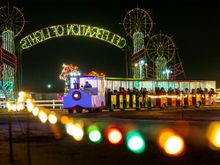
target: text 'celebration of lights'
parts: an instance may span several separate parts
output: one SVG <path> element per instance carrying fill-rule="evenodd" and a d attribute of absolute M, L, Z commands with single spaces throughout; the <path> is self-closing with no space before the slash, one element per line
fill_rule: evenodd
<path fill-rule="evenodd" d="M 99 39 L 107 42 L 119 48 L 123 48 L 126 44 L 126 40 L 124 38 L 105 29 L 87 25 L 71 24 L 66 24 L 64 25 L 56 25 L 44 28 L 34 32 L 28 35 L 21 39 L 20 43 L 22 49 L 27 49 L 39 43 L 52 38 L 67 36 L 82 36 Z"/>

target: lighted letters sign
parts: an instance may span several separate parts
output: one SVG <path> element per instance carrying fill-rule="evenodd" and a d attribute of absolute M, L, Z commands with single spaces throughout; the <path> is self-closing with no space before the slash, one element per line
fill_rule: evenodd
<path fill-rule="evenodd" d="M 109 31 L 105 29 L 91 26 L 87 25 L 71 24 L 67 24 L 63 25 L 58 25 L 47 27 L 43 29 L 41 29 L 30 34 L 21 39 L 20 44 L 22 49 L 27 49 L 39 43 L 52 38 L 66 36 L 83 36 L 92 38 L 96 38 L 107 42 L 112 44 L 119 48 L 123 48 L 126 44 L 126 40 L 120 36 Z"/>

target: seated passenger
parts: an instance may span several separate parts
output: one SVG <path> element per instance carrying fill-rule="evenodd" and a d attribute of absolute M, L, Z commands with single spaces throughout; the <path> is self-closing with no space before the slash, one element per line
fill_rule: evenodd
<path fill-rule="evenodd" d="M 87 81 L 86 80 L 84 87 L 85 88 L 92 88 L 92 85 Z"/>

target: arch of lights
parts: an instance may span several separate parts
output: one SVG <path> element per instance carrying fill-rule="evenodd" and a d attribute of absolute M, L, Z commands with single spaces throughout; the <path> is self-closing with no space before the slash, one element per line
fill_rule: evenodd
<path fill-rule="evenodd" d="M 122 37 L 105 29 L 93 26 L 88 25 L 72 24 L 65 24 L 63 25 L 55 25 L 44 28 L 36 31 L 28 35 L 21 39 L 20 44 L 22 49 L 27 49 L 37 44 L 52 38 L 54 38 L 66 36 L 82 36 L 99 39 L 107 42 L 119 48 L 123 48 L 126 44 L 126 40 Z"/>

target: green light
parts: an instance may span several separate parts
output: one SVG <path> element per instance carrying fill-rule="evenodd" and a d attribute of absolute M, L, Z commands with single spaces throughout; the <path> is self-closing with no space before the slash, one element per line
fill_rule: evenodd
<path fill-rule="evenodd" d="M 89 126 L 89 127 L 87 131 L 88 135 L 90 141 L 94 143 L 100 143 L 102 141 L 102 137 L 101 133 L 99 129 L 96 125 L 93 125 Z"/>
<path fill-rule="evenodd" d="M 51 89 L 49 88 L 52 88 L 52 86 L 53 85 L 49 84 L 48 83 L 47 88 Z"/>
<path fill-rule="evenodd" d="M 145 148 L 145 142 L 143 138 L 140 134 L 141 133 L 139 133 L 135 131 L 131 131 L 127 134 L 126 139 L 126 144 L 129 150 L 135 153 L 136 154 L 140 154 L 144 152 Z"/>

